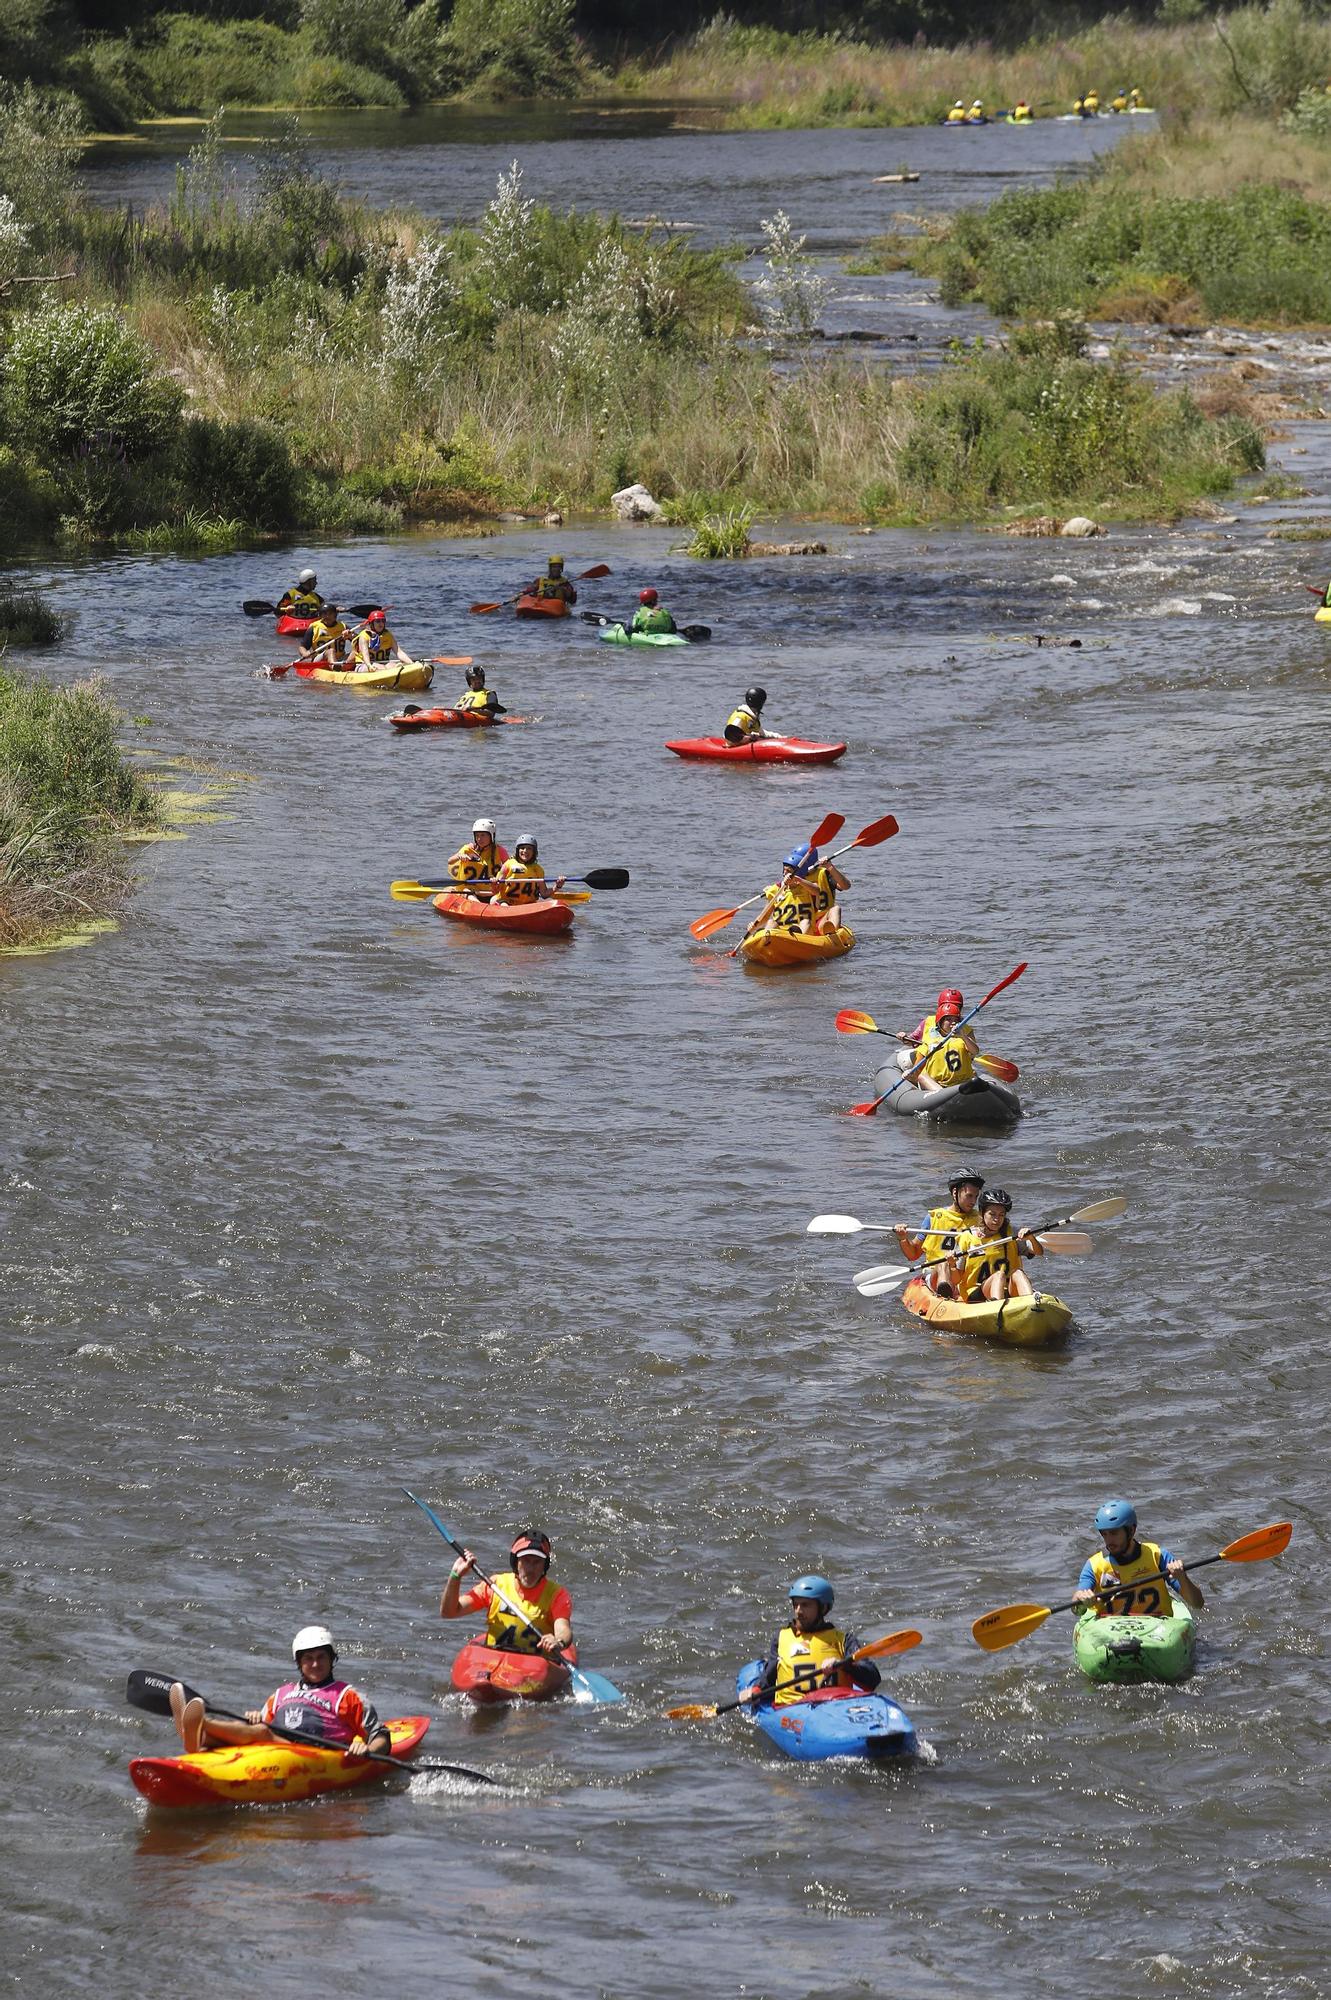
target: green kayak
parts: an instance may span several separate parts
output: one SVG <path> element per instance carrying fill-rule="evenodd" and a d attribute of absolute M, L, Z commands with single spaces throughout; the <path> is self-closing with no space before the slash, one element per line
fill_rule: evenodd
<path fill-rule="evenodd" d="M 600 628 L 599 638 L 609 643 L 662 647 L 687 645 L 688 641 L 681 633 L 650 632 L 629 633 L 620 622 Z"/>
<path fill-rule="evenodd" d="M 1078 1616 L 1073 1634 L 1077 1664 L 1090 1679 L 1097 1682 L 1181 1681 L 1193 1670 L 1195 1647 L 1195 1620 L 1182 1599 L 1170 1593 L 1170 1616 L 1100 1616 L 1093 1611 Z"/>

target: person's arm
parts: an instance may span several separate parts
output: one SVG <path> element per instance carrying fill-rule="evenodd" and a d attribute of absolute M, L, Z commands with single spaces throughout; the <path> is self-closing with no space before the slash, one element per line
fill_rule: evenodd
<path fill-rule="evenodd" d="M 760 913 L 747 927 L 744 936 L 748 936 L 763 927 L 776 907 L 779 897 L 779 891 L 771 896 Z"/>
<path fill-rule="evenodd" d="M 922 1256 L 925 1248 L 923 1238 L 913 1234 L 902 1226 L 897 1226 L 894 1232 L 903 1256 L 913 1263 Z"/>
<path fill-rule="evenodd" d="M 440 1607 L 440 1618 L 450 1619 L 469 1614 L 484 1604 L 488 1604 L 488 1587 L 484 1586 L 462 1593 L 461 1578 L 473 1565 L 474 1559 L 470 1551 L 466 1550 L 463 1557 L 455 1561 L 447 1579 L 441 1596 Z"/>
<path fill-rule="evenodd" d="M 375 1709 L 354 1688 L 347 1690 L 339 1704 L 339 1710 L 345 1709 L 344 1719 L 354 1730 L 353 1738 L 345 1750 L 348 1756 L 359 1758 L 370 1752 L 381 1754 L 391 1752 L 391 1736 L 389 1730 L 380 1722 Z"/>
<path fill-rule="evenodd" d="M 573 1636 L 571 1621 L 572 1601 L 568 1591 L 562 1588 L 556 1591 L 552 1606 L 553 1631 L 548 1635 L 544 1635 L 540 1642 L 541 1650 L 548 1655 L 564 1652 L 572 1643 Z"/>
<path fill-rule="evenodd" d="M 764 1699 L 776 1686 L 779 1668 L 778 1663 L 779 1634 L 770 1644 L 760 1666 L 758 1677 L 740 1699 L 750 1703 Z"/>
<path fill-rule="evenodd" d="M 849 880 L 835 864 L 829 861 L 823 864 L 825 872 L 832 883 L 839 889 L 848 889 L 851 885 Z"/>
<path fill-rule="evenodd" d="M 1202 1590 L 1187 1573 L 1182 1559 L 1176 1558 L 1168 1550 L 1162 1550 L 1161 1565 L 1171 1586 L 1175 1588 L 1182 1601 L 1193 1610 L 1204 1608 L 1205 1600 Z"/>
<path fill-rule="evenodd" d="M 842 1666 L 855 1685 L 867 1692 L 876 1689 L 881 1681 L 881 1671 L 872 1660 L 856 1661 L 851 1658 L 852 1653 L 858 1652 L 861 1642 L 857 1633 L 846 1633 Z"/>
<path fill-rule="evenodd" d="M 1080 1574 L 1079 1583 L 1073 1598 L 1073 1603 L 1094 1602 L 1096 1595 L 1096 1580 L 1094 1566 L 1088 1558 Z"/>
<path fill-rule="evenodd" d="M 1020 1254 L 1034 1258 L 1044 1255 L 1044 1247 L 1035 1234 L 1031 1231 L 1016 1232 L 1016 1248 Z"/>

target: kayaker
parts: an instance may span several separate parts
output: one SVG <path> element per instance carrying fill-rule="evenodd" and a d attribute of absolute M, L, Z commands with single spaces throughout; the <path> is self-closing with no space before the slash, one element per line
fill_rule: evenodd
<path fill-rule="evenodd" d="M 495 718 L 507 712 L 499 700 L 497 691 L 486 688 L 486 672 L 480 665 L 471 665 L 466 672 L 467 692 L 458 699 L 455 705 L 460 711 L 477 712 Z"/>
<path fill-rule="evenodd" d="M 1083 118 L 1088 115 L 1086 111 L 1084 99 L 1082 96 L 1078 96 L 1074 101 L 1072 108 L 1072 114 L 1077 117 Z"/>
<path fill-rule="evenodd" d="M 965 1005 L 960 989 L 942 989 L 934 1012 L 926 1016 L 914 1031 L 901 1031 L 896 1039 L 910 1043 L 913 1051 L 911 1067 L 922 1060 L 923 1066 L 912 1079 L 917 1087 L 927 1092 L 953 1087 L 970 1080 L 974 1074 L 974 1058 L 979 1049 L 969 1026 L 956 1033 Z"/>
<path fill-rule="evenodd" d="M 947 1186 L 953 1198 L 949 1205 L 931 1208 L 917 1234 L 897 1226 L 895 1233 L 902 1253 L 911 1263 L 921 1259 L 930 1261 L 950 1254 L 962 1233 L 973 1228 L 978 1220 L 977 1207 L 985 1183 L 983 1176 L 966 1168 L 954 1174 Z M 943 1297 L 953 1297 L 953 1289 L 944 1264 L 935 1264 L 933 1269 L 922 1273 L 927 1282 Z"/>
<path fill-rule="evenodd" d="M 814 930 L 819 913 L 818 897 L 812 877 L 818 862 L 817 850 L 806 844 L 786 857 L 780 882 L 767 888 L 765 906 L 748 928 L 746 936 L 758 930 L 768 929 L 807 933 Z"/>
<path fill-rule="evenodd" d="M 556 1655 L 572 1646 L 572 1596 L 549 1575 L 553 1547 L 548 1536 L 535 1530 L 518 1534 L 510 1548 L 513 1570 L 497 1574 L 491 1583 L 480 1580 L 463 1593 L 460 1580 L 475 1562 L 470 1549 L 452 1566 L 440 1602 L 440 1618 L 454 1619 L 484 1608 L 487 1615 L 486 1644 L 507 1651 Z M 500 1601 L 509 1598 L 514 1609 Z"/>
<path fill-rule="evenodd" d="M 1009 1222 L 1013 1198 L 1004 1189 L 986 1188 L 977 1205 L 978 1224 L 963 1233 L 957 1241 L 954 1261 L 945 1268 L 955 1296 L 964 1303 L 1032 1295 L 1033 1288 L 1022 1267 L 1022 1254 L 1032 1257 L 1043 1255 L 1043 1247 L 1035 1235 L 1012 1231 Z"/>
<path fill-rule="evenodd" d="M 379 667 L 395 662 L 406 665 L 413 664 L 410 656 L 403 652 L 395 636 L 388 627 L 386 611 L 376 608 L 370 614 L 365 626 L 355 641 L 355 655 L 361 668 Z"/>
<path fill-rule="evenodd" d="M 840 928 L 842 920 L 838 892 L 850 888 L 850 882 L 831 860 L 819 862 L 815 854 L 812 872 L 809 878 L 814 892 L 815 913 L 814 932 L 832 931 Z"/>
<path fill-rule="evenodd" d="M 326 601 L 320 614 L 307 635 L 305 652 L 301 656 L 302 661 L 314 661 L 327 667 L 338 668 L 346 666 L 353 642 L 352 630 L 341 620 L 336 604 Z"/>
<path fill-rule="evenodd" d="M 981 100 L 975 99 L 965 117 L 965 123 L 973 125 L 982 125 L 990 122 L 986 114 Z"/>
<path fill-rule="evenodd" d="M 1033 114 L 1029 102 L 1022 100 L 1015 104 L 1011 115 L 1013 123 L 1033 122 Z"/>
<path fill-rule="evenodd" d="M 474 822 L 470 841 L 464 844 L 450 857 L 447 865 L 450 877 L 460 882 L 492 882 L 509 859 L 507 850 L 498 844 L 496 825 L 492 819 L 482 818 Z M 476 892 L 481 900 L 489 900 L 493 890 L 486 886 Z"/>
<path fill-rule="evenodd" d="M 854 1686 L 868 1693 L 880 1686 L 881 1672 L 871 1660 L 855 1661 L 849 1658 L 861 1644 L 856 1633 L 840 1631 L 826 1617 L 834 1605 L 834 1589 L 826 1578 L 814 1574 L 797 1578 L 790 1587 L 791 1617 L 771 1641 L 759 1677 L 741 1698 L 747 1702 L 771 1700 L 778 1706 L 796 1702 L 818 1688 Z"/>
<path fill-rule="evenodd" d="M 1098 116 L 1100 103 L 1098 92 L 1093 89 L 1085 92 L 1083 96 L 1083 114 L 1088 117 Z"/>
<path fill-rule="evenodd" d="M 539 901 L 555 893 L 563 887 L 567 877 L 561 876 L 548 885 L 538 858 L 538 842 L 534 835 L 524 834 L 516 841 L 513 858 L 505 861 L 498 871 L 500 886 L 494 891 L 493 900 L 499 902 Z"/>
<path fill-rule="evenodd" d="M 551 556 L 548 561 L 546 574 L 535 579 L 521 594 L 537 598 L 562 598 L 571 605 L 577 602 L 577 590 L 564 576 L 564 558 L 560 556 Z"/>
<path fill-rule="evenodd" d="M 948 124 L 961 124 L 966 122 L 966 110 L 963 100 L 957 100 L 948 112 L 944 122 Z"/>
<path fill-rule="evenodd" d="M 1134 86 L 1129 92 L 1129 106 L 1132 111 L 1143 109 L 1144 102 L 1141 90 Z M 1331 84 L 1328 84 L 1328 90 L 1331 91 Z"/>
<path fill-rule="evenodd" d="M 666 607 L 660 602 L 658 593 L 655 588 L 649 586 L 640 591 L 638 607 L 627 630 L 634 633 L 673 633 L 677 630 L 674 619 Z"/>
<path fill-rule="evenodd" d="M 279 600 L 277 606 L 278 615 L 298 618 L 307 617 L 312 621 L 316 618 L 324 607 L 324 601 L 317 589 L 317 577 L 315 571 L 308 568 L 300 572 L 296 585 L 287 589 Z"/>
<path fill-rule="evenodd" d="M 1123 1498 L 1103 1502 L 1093 1521 L 1105 1547 L 1086 1560 L 1072 1602 L 1095 1603 L 1099 1615 L 1168 1616 L 1168 1594 L 1175 1593 L 1192 1610 L 1204 1608 L 1204 1593 L 1187 1574 L 1184 1562 L 1159 1544 L 1138 1539 L 1136 1507 Z M 1096 1591 L 1113 1588 L 1113 1596 L 1096 1599 Z"/>
<path fill-rule="evenodd" d="M 168 1692 L 171 1709 L 185 1752 L 280 1740 L 267 1725 L 273 1723 L 319 1736 L 327 1744 L 355 1757 L 390 1751 L 391 1735 L 360 1691 L 346 1681 L 333 1678 L 337 1655 L 331 1632 L 324 1626 L 307 1626 L 296 1633 L 291 1650 L 298 1677 L 281 1685 L 260 1708 L 248 1712 L 244 1722 L 207 1717 L 204 1697 L 186 1699 L 182 1684 L 174 1683 Z"/>
<path fill-rule="evenodd" d="M 738 745 L 748 740 L 756 740 L 768 735 L 761 725 L 761 712 L 767 700 L 767 691 L 760 686 L 753 686 L 746 691 L 743 703 L 734 709 L 724 725 L 723 734 L 728 743 Z"/>
<path fill-rule="evenodd" d="M 1114 94 L 1110 101 L 1109 110 L 1114 113 L 1126 113 L 1129 105 L 1129 99 L 1126 91 L 1121 86 Z"/>

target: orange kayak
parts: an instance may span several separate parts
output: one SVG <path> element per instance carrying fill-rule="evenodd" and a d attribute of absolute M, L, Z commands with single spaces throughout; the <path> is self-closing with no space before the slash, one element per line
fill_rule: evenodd
<path fill-rule="evenodd" d="M 517 599 L 514 614 L 518 617 L 548 617 L 555 618 L 566 617 L 569 612 L 568 602 L 560 597 L 535 597 L 524 595 Z"/>
<path fill-rule="evenodd" d="M 342 1751 L 284 1741 L 203 1751 L 171 1757 L 133 1759 L 128 1771 L 135 1788 L 154 1806 L 168 1808 L 231 1806 L 298 1801 L 392 1776 L 392 1767 L 364 1758 L 351 1758 Z M 392 1756 L 409 1758 L 418 1748 L 430 1725 L 428 1716 L 407 1716 L 388 1720 Z"/>
<path fill-rule="evenodd" d="M 485 716 L 481 712 L 450 707 L 422 708 L 411 706 L 385 719 L 398 730 L 436 728 L 484 729 L 499 726 L 503 718 Z"/>
<path fill-rule="evenodd" d="M 568 1667 L 539 1653 L 526 1653 L 489 1647 L 483 1638 L 470 1639 L 452 1663 L 451 1684 L 478 1705 L 495 1705 L 520 1700 L 547 1701 L 567 1691 L 571 1678 Z M 576 1662 L 576 1647 L 568 1648 L 568 1657 Z"/>
<path fill-rule="evenodd" d="M 483 927 L 523 934 L 549 937 L 567 932 L 573 924 L 574 914 L 571 908 L 553 899 L 513 903 L 488 902 L 463 891 L 446 891 L 432 898 L 433 906 L 441 916 Z"/>

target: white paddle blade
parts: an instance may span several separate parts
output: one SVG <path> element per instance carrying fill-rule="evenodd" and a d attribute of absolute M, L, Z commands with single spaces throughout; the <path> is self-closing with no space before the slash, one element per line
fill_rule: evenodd
<path fill-rule="evenodd" d="M 905 1279 L 913 1274 L 913 1267 L 897 1264 L 884 1266 L 869 1267 L 854 1274 L 852 1281 L 857 1288 L 866 1283 L 876 1283 L 890 1280 L 894 1282 Z"/>
<path fill-rule="evenodd" d="M 1067 1220 L 1075 1222 L 1092 1222 L 1110 1220 L 1124 1213 L 1128 1205 L 1127 1198 L 1122 1196 L 1114 1196 L 1092 1203 L 1074 1212 Z"/>
<path fill-rule="evenodd" d="M 1094 1247 L 1093 1239 L 1087 1233 L 1071 1230 L 1058 1230 L 1039 1234 L 1036 1239 L 1046 1251 L 1054 1254 L 1077 1255 L 1090 1254 Z"/>
<path fill-rule="evenodd" d="M 827 1234 L 848 1234 L 859 1233 L 865 1226 L 857 1219 L 849 1216 L 833 1214 L 827 1214 L 814 1217 L 806 1227 L 806 1233 Z"/>
<path fill-rule="evenodd" d="M 911 1274 L 908 1272 L 891 1275 L 881 1275 L 873 1279 L 855 1279 L 855 1288 L 860 1295 L 866 1297 L 874 1297 L 898 1291 Z"/>

